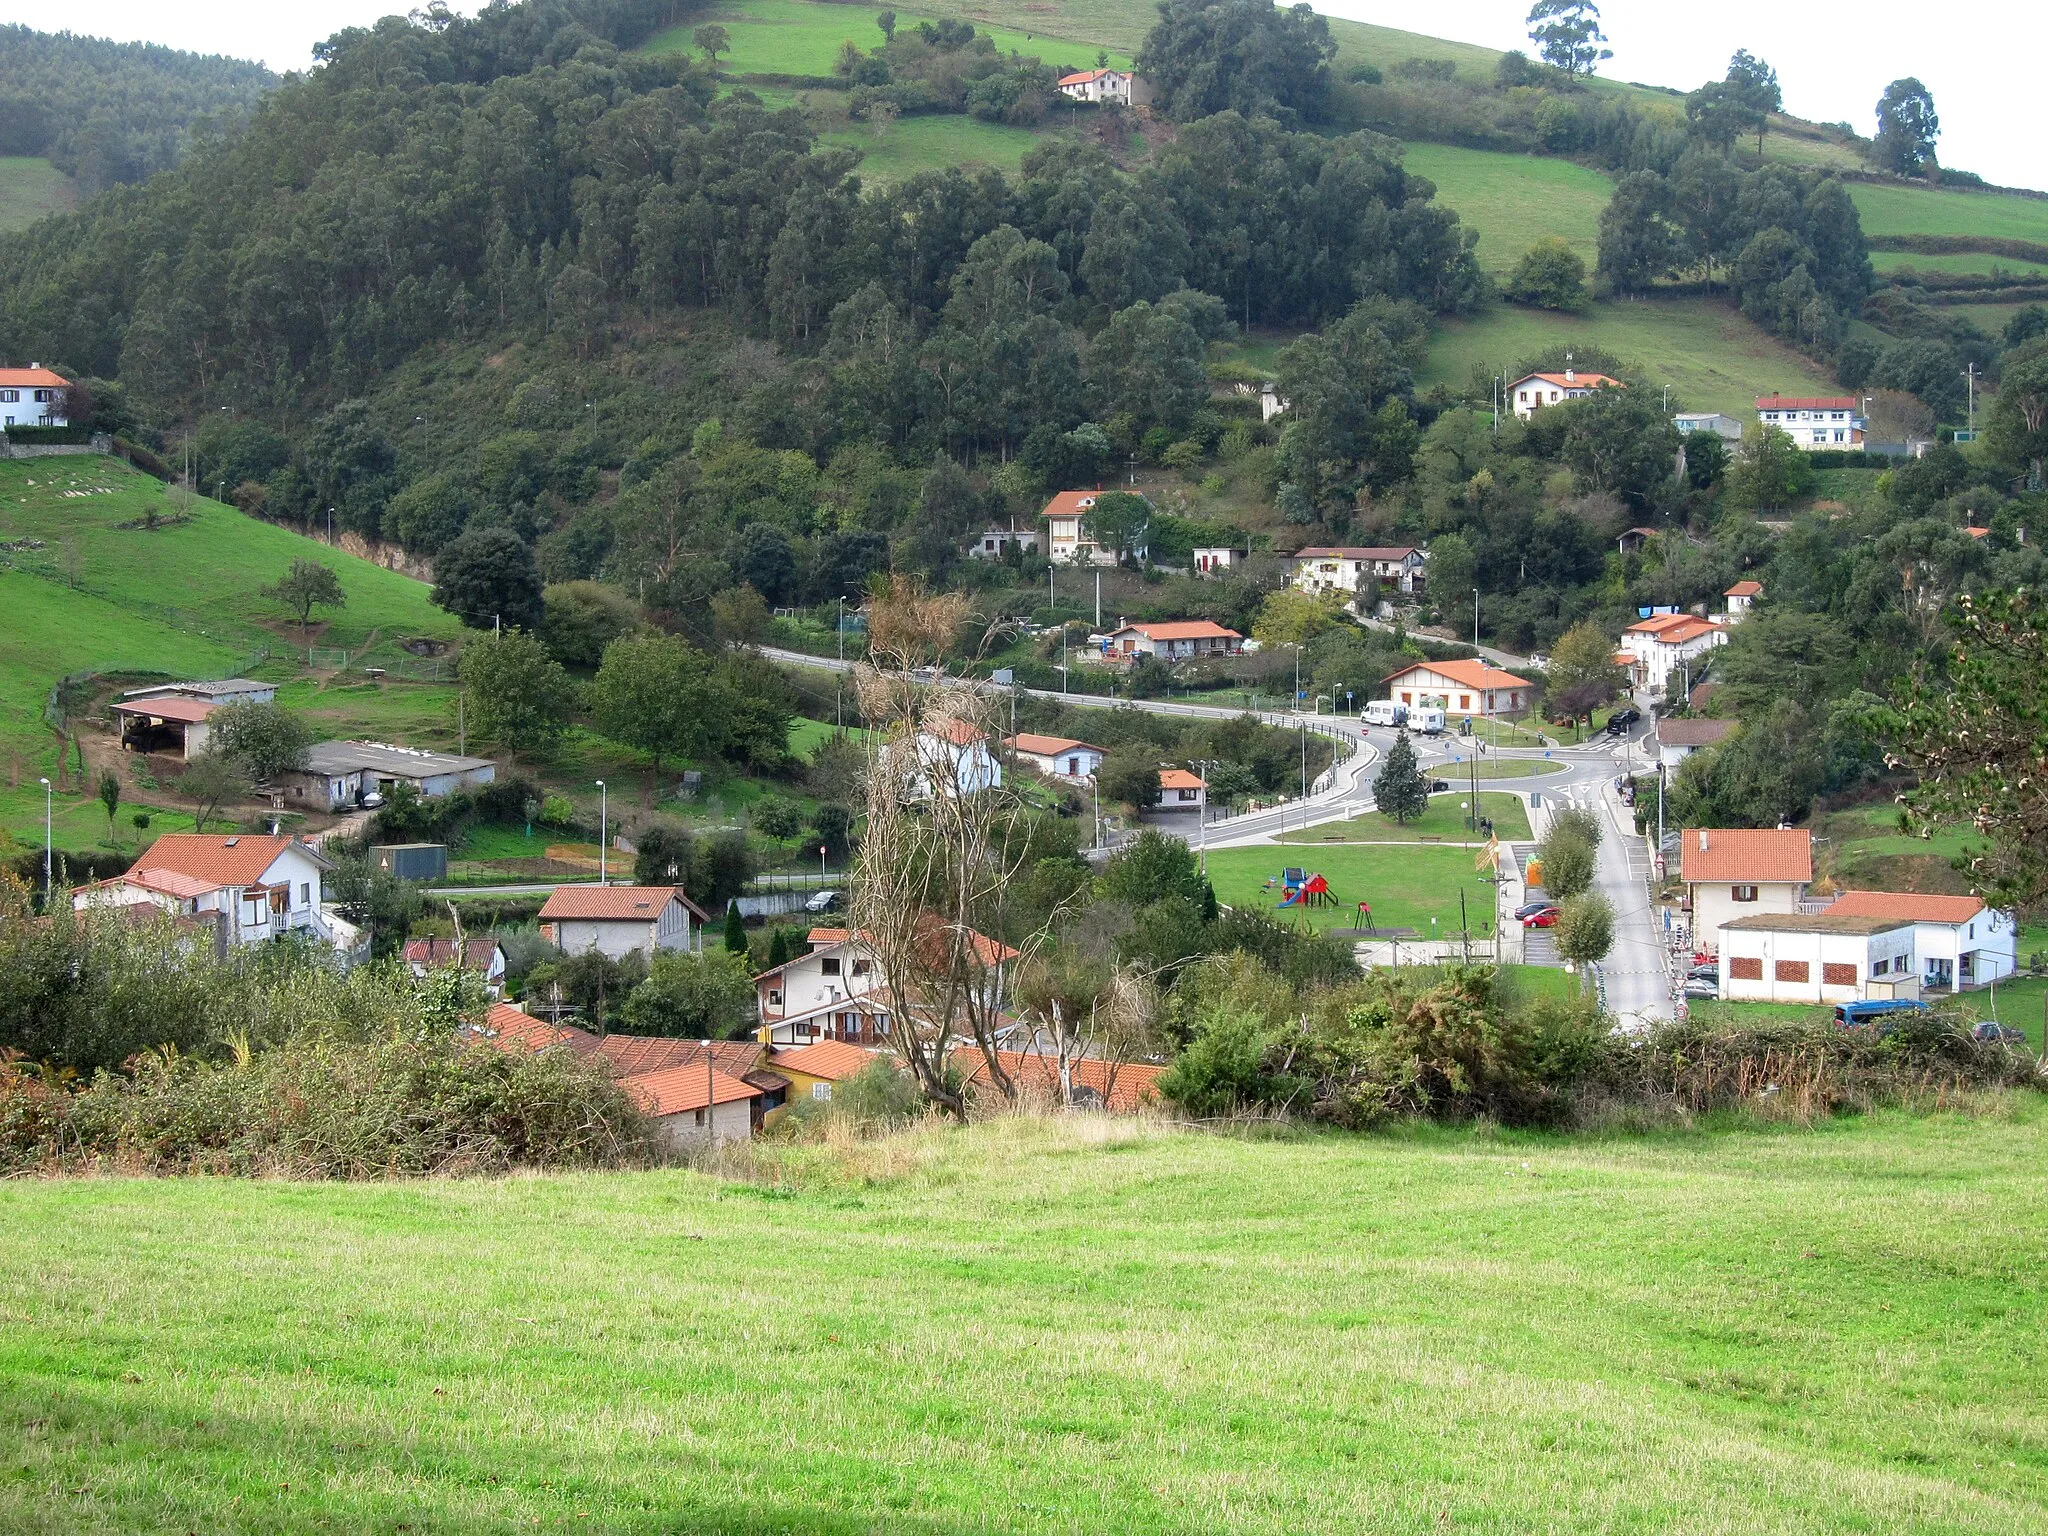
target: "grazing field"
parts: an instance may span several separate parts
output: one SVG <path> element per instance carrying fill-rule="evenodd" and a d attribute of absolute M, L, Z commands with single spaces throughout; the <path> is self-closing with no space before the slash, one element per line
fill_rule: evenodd
<path fill-rule="evenodd" d="M 1915 252 L 1877 251 L 1870 256 L 1874 271 L 1887 276 L 1896 275 L 1902 268 L 1931 273 L 1985 275 L 2000 272 L 2019 278 L 2034 279 L 2048 273 L 2048 264 L 2018 260 L 2010 257 L 1977 252 L 1930 254 Z"/>
<path fill-rule="evenodd" d="M 1885 1116 L 1821 1126 L 1584 1140 L 1422 1128 L 1376 1139 L 1315 1135 L 1249 1141 L 1078 1117 L 915 1132 L 779 1187 L 722 1184 L 686 1171 L 332 1187 L 209 1179 L 12 1182 L 0 1187 L 0 1527 L 19 1532 L 580 1531 L 624 1533 L 1319 1532 L 2010 1533 L 2048 1524 L 2048 1447 L 2039 1386 L 2048 1364 L 2048 1111 L 2033 1101 L 1982 1118 Z"/>
<path fill-rule="evenodd" d="M 1496 276 L 1507 273 L 1535 241 L 1552 235 L 1567 240 L 1591 270 L 1597 257 L 1598 219 L 1612 192 L 1612 180 L 1598 171 L 1562 159 L 1511 155 L 1443 145 L 1409 144 L 1403 160 L 1407 168 L 1435 183 L 1439 202 L 1457 211 L 1462 221 L 1482 232 L 1477 252 L 1483 266 Z"/>
<path fill-rule="evenodd" d="M 78 189 L 74 179 L 39 157 L 0 156 L 0 234 L 20 230 L 51 214 L 72 211 L 78 204 Z"/>
<path fill-rule="evenodd" d="M 1857 207 L 1866 236 L 1925 234 L 2013 239 L 2048 244 L 2048 199 L 1942 190 L 1901 185 L 1850 183 L 1847 188 Z"/>
<path fill-rule="evenodd" d="M 1317 930 L 1358 926 L 1358 902 L 1369 901 L 1376 928 L 1410 928 L 1427 939 L 1432 916 L 1444 933 L 1456 930 L 1459 920 L 1459 891 L 1463 889 L 1474 933 L 1490 928 L 1495 909 L 1494 887 L 1481 878 L 1477 850 L 1456 846 L 1360 844 L 1307 848 L 1285 844 L 1210 850 L 1207 855 L 1208 875 L 1220 903 L 1271 913 L 1287 921 L 1303 920 Z M 1324 874 L 1338 905 L 1279 909 L 1278 878 L 1288 865 Z M 1276 882 L 1273 890 L 1264 888 L 1268 878 Z"/>
<path fill-rule="evenodd" d="M 1722 303 L 1692 298 L 1597 303 L 1577 316 L 1500 304 L 1475 317 L 1442 321 L 1432 335 L 1428 358 L 1417 376 L 1421 386 L 1442 383 L 1462 387 L 1549 347 L 1596 346 L 1640 366 L 1654 385 L 1671 385 L 1674 409 L 1717 410 L 1743 419 L 1754 412 L 1754 396 L 1773 390 L 1821 394 L 1836 389 L 1807 359 L 1770 337 Z"/>
<path fill-rule="evenodd" d="M 1347 820 L 1284 834 L 1283 841 L 1293 843 L 1415 842 L 1427 836 L 1453 842 L 1485 842 L 1484 837 L 1468 829 L 1461 805 L 1466 797 L 1455 791 L 1433 795 L 1424 815 L 1404 825 L 1377 811 Z M 1494 821 L 1496 833 L 1502 840 L 1528 840 L 1532 835 L 1523 802 L 1515 795 L 1499 792 L 1480 793 L 1480 815 Z"/>
<path fill-rule="evenodd" d="M 716 5 L 649 39 L 643 51 L 655 53 L 694 52 L 693 29 L 708 22 L 724 26 L 733 48 L 718 59 L 721 70 L 731 74 L 782 74 L 830 76 L 842 42 L 850 39 L 865 52 L 884 41 L 875 19 L 884 7 L 855 6 L 819 0 L 746 0 L 742 3 Z M 979 31 L 991 37 L 1000 53 L 1036 54 L 1050 67 L 1093 68 L 1098 43 L 1034 29 L 1019 30 L 991 24 L 978 15 L 967 15 Z M 898 30 L 911 31 L 920 20 L 937 19 L 942 10 L 896 10 Z M 1129 69 L 1129 56 L 1112 51 L 1112 65 Z"/>

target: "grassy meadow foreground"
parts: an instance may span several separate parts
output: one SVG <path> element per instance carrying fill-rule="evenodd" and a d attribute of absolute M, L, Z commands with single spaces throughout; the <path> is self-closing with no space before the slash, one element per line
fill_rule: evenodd
<path fill-rule="evenodd" d="M 810 1156 L 809 1177 L 771 1188 L 680 1172 L 345 1186 L 195 1180 L 11 1183 L 0 1198 L 0 1527 L 10 1531 L 1270 1531 L 2015 1531 L 2048 1524 L 2042 1273 L 2048 1245 L 2048 1111 L 2031 1104 L 1984 1118 L 1882 1116 L 1821 1127 L 1579 1141 L 1455 1132 L 1243 1141 L 1102 1121 L 1011 1120 Z"/>

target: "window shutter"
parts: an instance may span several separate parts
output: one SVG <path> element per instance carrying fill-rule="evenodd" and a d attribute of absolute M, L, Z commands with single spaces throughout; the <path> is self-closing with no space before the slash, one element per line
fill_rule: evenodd
<path fill-rule="evenodd" d="M 1809 962 L 1780 960 L 1775 962 L 1774 972 L 1776 981 L 1805 984 L 1809 979 Z"/>
<path fill-rule="evenodd" d="M 1729 962 L 1730 977 L 1734 979 L 1745 980 L 1762 980 L 1762 959 L 1755 957 L 1732 957 Z"/>
<path fill-rule="evenodd" d="M 1855 965 L 1842 963 L 1822 963 L 1822 980 L 1824 985 L 1835 986 L 1854 986 L 1857 981 L 1857 969 Z"/>

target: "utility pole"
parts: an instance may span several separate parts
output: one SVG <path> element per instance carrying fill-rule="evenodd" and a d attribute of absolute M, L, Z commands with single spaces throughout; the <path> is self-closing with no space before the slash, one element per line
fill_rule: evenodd
<path fill-rule="evenodd" d="M 838 669 L 835 673 L 835 708 L 837 727 L 840 731 L 844 731 L 843 708 L 845 598 L 843 594 L 838 597 L 838 614 L 836 630 Z"/>
<path fill-rule="evenodd" d="M 1969 441 L 1975 442 L 1974 415 L 1974 396 L 1975 364 L 1971 361 L 1965 372 L 1968 390 L 1968 425 Z"/>
<path fill-rule="evenodd" d="M 43 777 L 38 781 L 46 791 L 46 828 L 43 890 L 45 914 L 48 913 L 52 893 L 53 843 L 53 787 L 50 779 Z M 60 771 L 62 766 L 60 745 Z"/>
<path fill-rule="evenodd" d="M 1101 582 L 1101 572 L 1099 568 L 1095 571 L 1095 589 L 1094 618 L 1095 628 L 1099 632 L 1102 626 Z"/>
<path fill-rule="evenodd" d="M 1473 591 L 1474 605 L 1474 645 L 1476 651 L 1480 643 L 1480 590 L 1474 587 Z"/>
<path fill-rule="evenodd" d="M 463 692 L 459 690 L 457 699 L 458 711 L 458 754 L 466 756 L 466 725 L 465 696 Z"/>
<path fill-rule="evenodd" d="M 599 836 L 598 840 L 600 856 L 600 887 L 608 885 L 606 861 L 607 852 L 608 806 L 608 792 L 604 780 L 595 781 L 601 795 L 601 806 Z"/>

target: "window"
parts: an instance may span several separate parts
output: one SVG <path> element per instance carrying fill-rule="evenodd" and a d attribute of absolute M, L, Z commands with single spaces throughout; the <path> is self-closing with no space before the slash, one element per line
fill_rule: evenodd
<path fill-rule="evenodd" d="M 46 389 L 37 389 L 34 393 L 34 400 L 39 403 L 47 403 L 53 399 L 53 391 Z"/>
<path fill-rule="evenodd" d="M 0 390 L 0 400 L 9 403 L 19 402 L 19 390 L 7 390 Z"/>
<path fill-rule="evenodd" d="M 699 1109 L 693 1112 L 693 1124 L 701 1128 L 705 1124 L 706 1116 L 706 1111 L 703 1109 Z"/>
<path fill-rule="evenodd" d="M 1871 964 L 1870 973 L 1874 977 L 1886 974 L 1890 969 L 1891 962 L 1889 957 L 1880 957 Z"/>
<path fill-rule="evenodd" d="M 832 1087 L 830 1083 L 824 1082 L 813 1082 L 811 1090 L 811 1095 L 814 1101 L 829 1101 L 832 1096 Z"/>
<path fill-rule="evenodd" d="M 782 993 L 780 989 L 771 988 L 768 992 L 767 997 L 769 1006 L 779 1008 L 782 1004 Z"/>
<path fill-rule="evenodd" d="M 302 882 L 300 889 L 301 893 L 301 907 L 309 907 L 313 904 L 310 892 L 310 884 Z"/>
<path fill-rule="evenodd" d="M 1780 982 L 1797 983 L 1803 984 L 1809 981 L 1809 963 L 1805 961 L 1790 961 L 1780 960 L 1775 963 L 1774 969 L 1775 979 Z"/>
<path fill-rule="evenodd" d="M 1822 983 L 1827 986 L 1843 986 L 1854 987 L 1857 981 L 1857 969 L 1854 964 L 1823 962 L 1822 967 Z"/>
<path fill-rule="evenodd" d="M 855 976 L 863 976 L 869 974 L 871 967 L 871 961 L 863 958 L 856 958 L 852 963 L 851 974 Z"/>
<path fill-rule="evenodd" d="M 1469 710 L 1471 706 L 1471 696 L 1468 694 L 1461 694 L 1459 708 L 1462 710 Z"/>
<path fill-rule="evenodd" d="M 826 957 L 821 962 L 821 969 L 823 974 L 827 976 L 837 976 L 841 974 L 841 960 L 837 957 Z"/>
<path fill-rule="evenodd" d="M 1743 980 L 1762 980 L 1762 962 L 1760 958 L 1752 957 L 1731 957 L 1729 961 L 1729 974 L 1732 979 Z"/>
<path fill-rule="evenodd" d="M 1751 903 L 1758 901 L 1758 887 L 1753 884 L 1731 886 L 1731 900 L 1740 903 Z"/>

